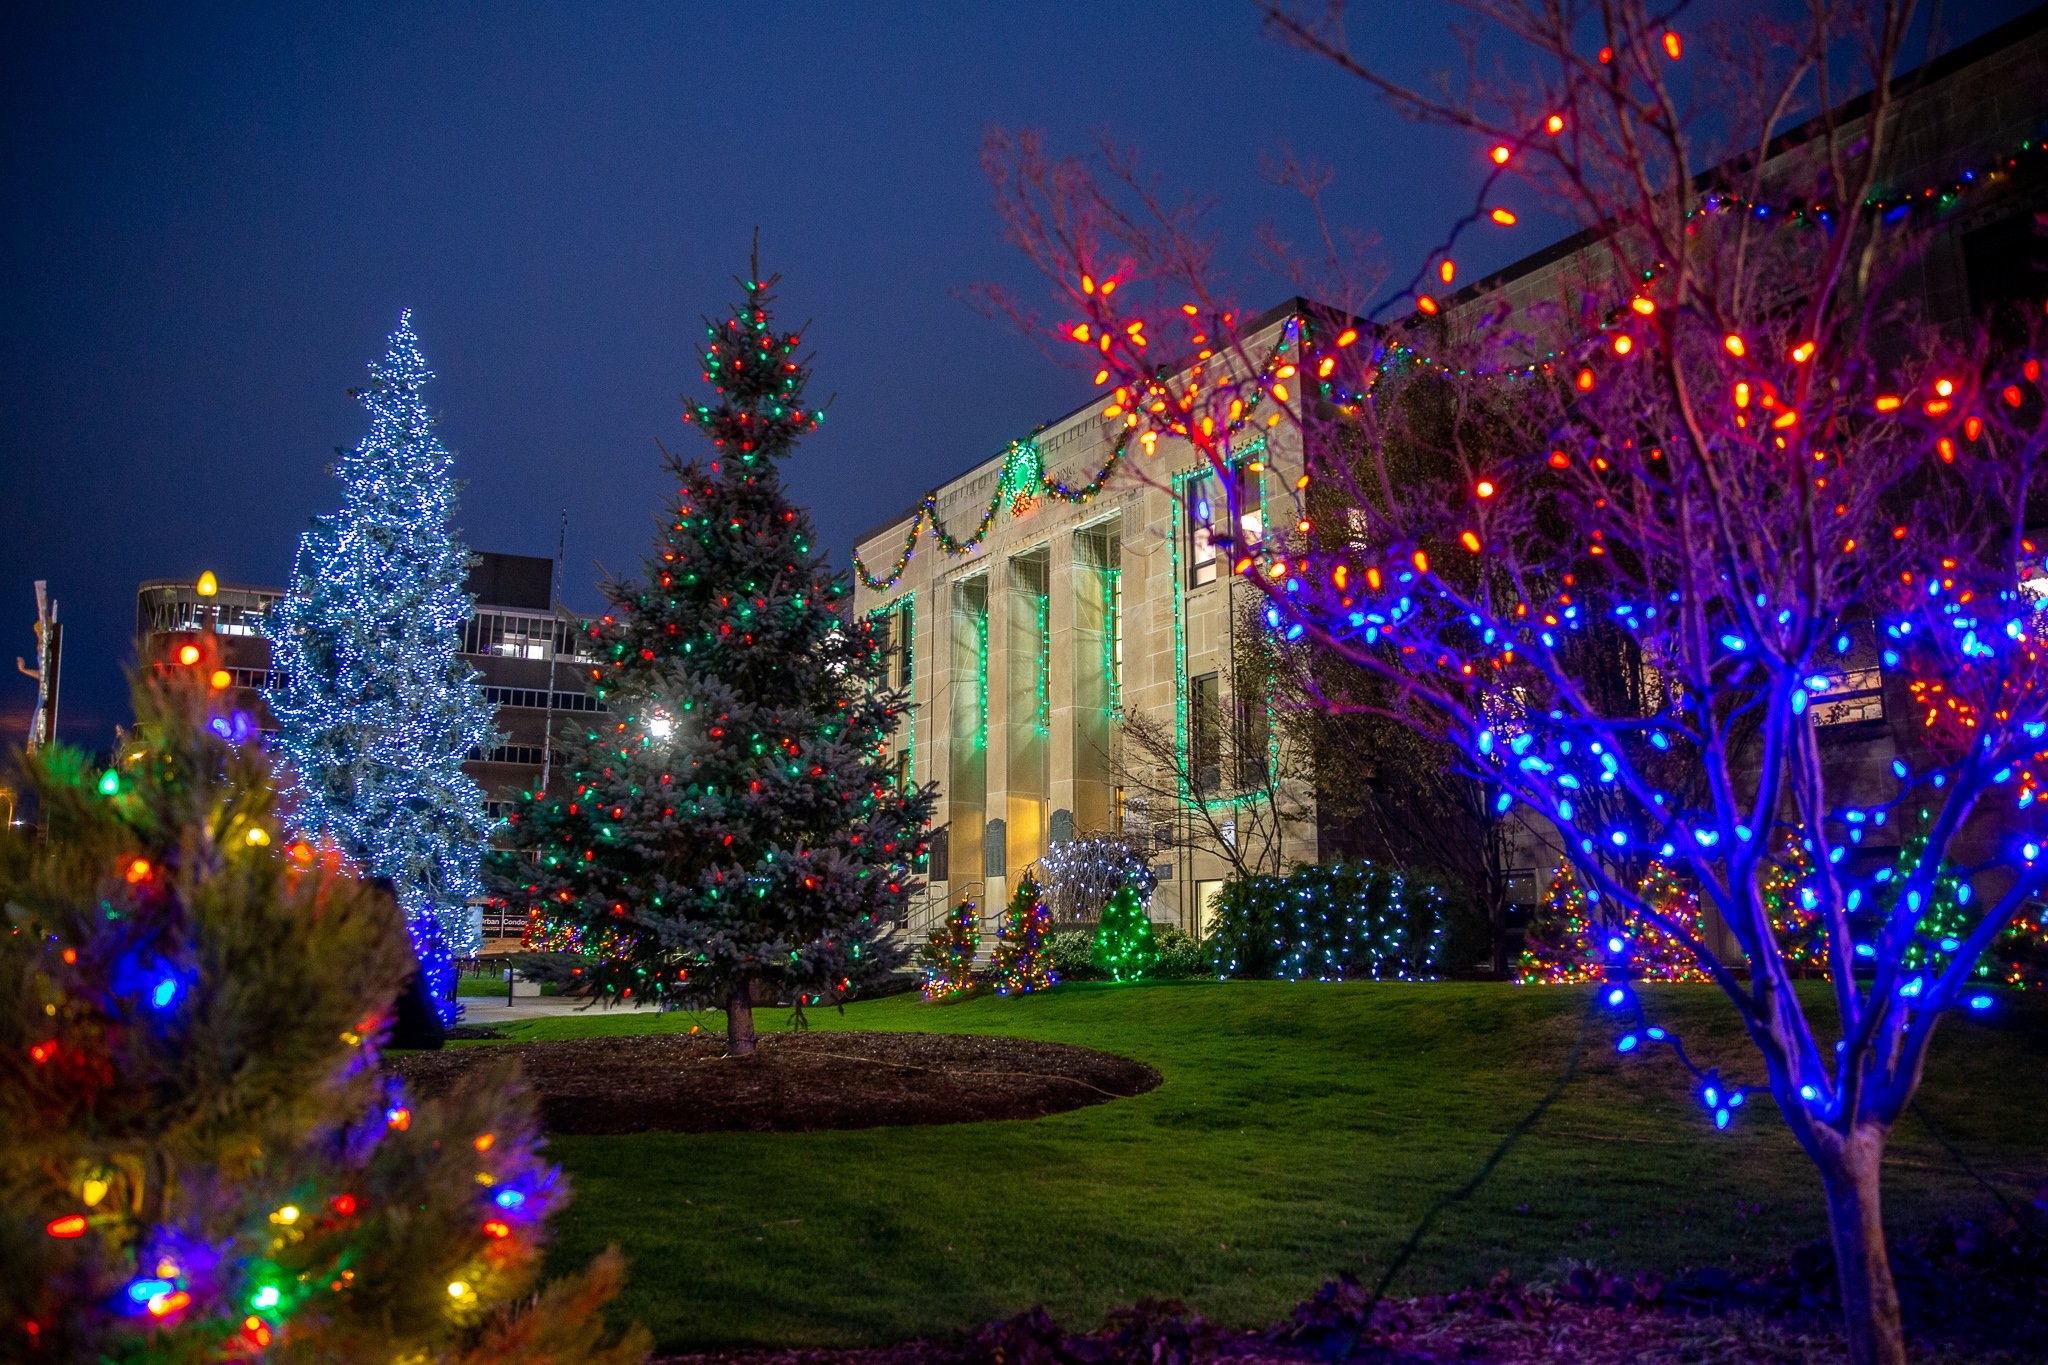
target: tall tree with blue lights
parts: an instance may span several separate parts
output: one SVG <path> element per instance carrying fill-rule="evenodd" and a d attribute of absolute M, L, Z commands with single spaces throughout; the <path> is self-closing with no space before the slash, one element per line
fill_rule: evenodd
<path fill-rule="evenodd" d="M 438 438 L 421 390 L 432 379 L 406 311 L 359 398 L 371 418 L 370 432 L 335 466 L 346 496 L 338 513 L 317 518 L 299 543 L 289 594 L 273 608 L 263 629 L 272 646 L 272 681 L 264 695 L 277 721 L 294 828 L 309 839 L 330 841 L 371 875 L 389 881 L 405 917 L 426 987 L 444 1024 L 455 1020 L 454 957 L 475 951 L 469 903 L 482 894 L 480 866 L 491 829 L 480 787 L 461 767 L 471 752 L 494 744 L 493 716 L 472 667 L 458 659 L 462 628 L 473 606 L 465 584 L 471 555 L 452 524 L 457 492 L 450 453 Z"/>
<path fill-rule="evenodd" d="M 1299 441 L 1311 486 L 1343 504 L 1326 531 L 1303 493 L 1293 516 L 1269 508 L 1260 535 L 1227 546 L 1233 568 L 1266 593 L 1272 625 L 1387 684 L 1372 712 L 1448 745 L 1463 771 L 1557 840 L 1602 937 L 1601 999 L 1613 1010 L 1618 1051 L 1674 1055 L 1714 1128 L 1728 1127 L 1764 1098 L 1813 1162 L 1826 1200 L 1849 1356 L 1860 1365 L 1901 1365 L 1906 1352 L 1879 1201 L 1882 1158 L 1946 1011 L 1995 1006 L 1977 965 L 2048 885 L 2048 831 L 2034 776 L 2048 767 L 2048 610 L 2020 585 L 2038 572 L 2039 477 L 2048 448 L 2041 282 L 2007 279 L 2026 316 L 1941 319 L 1919 306 L 1909 275 L 1937 218 L 2048 157 L 2036 139 L 1971 149 L 1923 180 L 1898 180 L 1908 84 L 1896 78 L 1912 8 L 1903 2 L 1814 6 L 1800 29 L 1706 44 L 1639 0 L 1597 6 L 1513 0 L 1485 7 L 1530 58 L 1531 81 L 1479 83 L 1467 100 L 1416 93 L 1360 58 L 1346 40 L 1341 5 L 1263 2 L 1271 31 L 1361 77 L 1411 115 L 1467 134 L 1484 186 L 1473 210 L 1384 305 L 1333 232 L 1326 259 L 1303 263 L 1330 304 L 1260 334 L 1244 329 L 1208 247 L 1128 169 L 1049 160 L 1031 139 L 992 139 L 988 161 L 1011 235 L 1056 283 L 1063 312 L 1050 333 L 1080 344 L 1105 391 L 1103 417 L 1141 429 L 1165 468 L 1233 469 L 1254 439 Z M 1723 990 L 1755 1053 L 1723 1074 L 1647 1013 L 1635 921 L 1653 926 Z M 1511 234 L 1535 207 L 1571 213 L 1587 235 L 1550 286 L 1539 276 L 1469 307 L 1447 292 L 1468 234 Z M 1911 684 L 1887 690 L 1899 754 L 1879 784 L 1830 759 L 1822 727 L 1869 702 L 1877 669 Z M 1654 858 L 1714 913 L 1734 946 L 1690 923 L 1631 870 Z M 1588 643 L 1620 639 L 1640 704 L 1618 705 Z M 1400 396 L 1424 386 L 1449 396 L 1449 430 L 1418 430 Z M 1702 150 L 1679 111 L 1704 97 L 1727 140 Z M 1848 114 L 1834 107 L 1847 52 L 1870 91 Z M 1431 450 L 1417 477 L 1394 479 L 1398 451 Z M 1819 991 L 1794 988 L 1816 960 L 1828 979 Z M 1786 888 L 1796 887 L 1800 923 L 1787 934 Z"/>
<path fill-rule="evenodd" d="M 680 485 L 640 581 L 611 585 L 612 611 L 597 622 L 593 687 L 609 708 L 601 723 L 563 745 L 559 783 L 520 802 L 509 822 L 514 852 L 499 864 L 501 894 L 584 951 L 580 976 L 614 999 L 671 1003 L 711 1001 L 727 1007 L 729 1051 L 742 1056 L 754 1051 L 753 1007 L 758 993 L 801 1005 L 835 1002 L 904 959 L 883 937 L 908 900 L 924 858 L 932 792 L 898 786 L 886 763 L 886 743 L 904 710 L 903 694 L 886 690 L 883 642 L 868 623 L 846 611 L 847 582 L 818 553 L 808 516 L 788 501 L 780 466 L 822 414 L 806 405 L 800 334 L 777 332 L 769 318 L 770 286 L 756 272 L 742 283 L 746 302 L 708 330 L 701 363 L 715 398 L 686 406 L 685 417 L 712 444 L 709 458 L 669 464 Z"/>

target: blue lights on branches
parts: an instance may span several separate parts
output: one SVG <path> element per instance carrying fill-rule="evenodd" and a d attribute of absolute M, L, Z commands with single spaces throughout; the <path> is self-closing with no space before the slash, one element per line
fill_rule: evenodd
<path fill-rule="evenodd" d="M 481 896 L 480 865 L 491 829 L 480 786 L 461 769 L 467 753 L 496 744 L 492 713 L 472 668 L 459 660 L 460 631 L 473 603 L 464 588 L 470 553 L 451 526 L 456 494 L 449 453 L 420 394 L 431 375 L 406 312 L 360 398 L 372 421 L 369 433 L 337 462 L 346 497 L 338 513 L 317 518 L 300 540 L 290 590 L 263 626 L 273 650 L 273 680 L 265 696 L 278 722 L 295 829 L 309 839 L 330 841 L 373 876 L 388 880 L 404 913 L 425 978 L 445 1023 L 455 1020 L 454 958 L 476 949 L 468 903 Z"/>

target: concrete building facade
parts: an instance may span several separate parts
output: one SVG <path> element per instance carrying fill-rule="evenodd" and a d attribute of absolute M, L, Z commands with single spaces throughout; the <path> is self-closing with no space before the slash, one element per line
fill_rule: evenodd
<path fill-rule="evenodd" d="M 1095 831 L 1121 835 L 1146 855 L 1158 878 L 1152 917 L 1197 932 L 1229 866 L 1208 830 L 1236 828 L 1234 810 L 1261 799 L 1259 778 L 1222 759 L 1245 744 L 1243 726 L 1264 724 L 1263 703 L 1231 695 L 1233 640 L 1254 591 L 1232 572 L 1215 536 L 1229 512 L 1208 463 L 1185 442 L 1161 441 L 1148 450 L 1096 400 L 1017 441 L 858 540 L 854 611 L 885 623 L 892 644 L 892 683 L 909 691 L 913 711 L 895 739 L 894 763 L 908 781 L 939 784 L 935 852 L 920 921 L 962 894 L 992 911 L 1049 847 Z M 1239 441 L 1241 539 L 1257 540 L 1268 503 L 1299 474 L 1299 449 L 1276 435 L 1271 446 Z M 1318 856 L 1313 819 L 1286 822 L 1273 849 L 1276 868 Z M 1276 310 L 1254 332 L 1253 353 L 1269 355 L 1295 344 L 1292 306 Z M 1172 746 L 1164 764 L 1133 755 L 1125 732 L 1134 717 L 1144 717 Z M 1288 809 L 1312 807 L 1306 790 L 1291 790 Z M 1192 820 L 1197 801 L 1217 818 Z"/>

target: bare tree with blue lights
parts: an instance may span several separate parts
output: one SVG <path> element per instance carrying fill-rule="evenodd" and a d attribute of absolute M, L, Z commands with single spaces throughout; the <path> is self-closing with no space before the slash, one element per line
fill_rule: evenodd
<path fill-rule="evenodd" d="M 495 743 L 492 713 L 472 667 L 458 659 L 462 628 L 473 606 L 465 584 L 471 555 L 452 524 L 457 492 L 451 454 L 439 440 L 421 390 L 431 378 L 407 311 L 358 397 L 372 419 L 369 433 L 336 463 L 346 496 L 338 513 L 316 518 L 299 543 L 289 594 L 274 607 L 264 628 L 273 651 L 273 675 L 265 697 L 278 722 L 294 829 L 309 839 L 330 841 L 371 875 L 389 880 L 403 912 L 427 988 L 444 1023 L 455 1021 L 454 959 L 476 950 L 469 903 L 481 895 L 480 866 L 491 828 L 481 789 L 461 766 L 470 753 Z"/>
<path fill-rule="evenodd" d="M 1373 304 L 1342 234 L 1322 230 L 1318 258 L 1299 261 L 1303 292 L 1333 302 L 1287 324 L 1300 361 L 1262 369 L 1272 339 L 1243 335 L 1212 251 L 1130 166 L 1052 161 L 1029 138 L 992 140 L 988 161 L 1011 236 L 1057 284 L 1062 312 L 1047 330 L 1084 346 L 1105 390 L 1104 418 L 1156 432 L 1160 473 L 1205 460 L 1220 471 L 1272 421 L 1301 441 L 1314 491 L 1341 494 L 1342 525 L 1319 530 L 1306 488 L 1284 534 L 1230 546 L 1234 568 L 1264 588 L 1273 630 L 1331 652 L 1387 687 L 1368 709 L 1451 745 L 1463 770 L 1557 839 L 1604 930 L 1601 992 L 1623 1054 L 1664 1050 L 1684 1064 L 1711 1125 L 1725 1128 L 1767 1097 L 1816 1167 L 1825 1193 L 1851 1359 L 1902 1363 L 1905 1344 L 1880 1211 L 1880 1166 L 1890 1130 L 1912 1100 L 1943 1012 L 1995 1006 L 1976 968 L 1999 934 L 2036 910 L 2048 871 L 2037 790 L 2048 756 L 2048 614 L 2022 584 L 2042 576 L 2030 523 L 2047 432 L 2038 296 L 2018 316 L 1934 319 L 1904 282 L 1941 212 L 2042 156 L 2038 140 L 1971 150 L 1912 184 L 1894 179 L 1908 5 L 1817 5 L 1803 28 L 1684 34 L 1640 3 L 1477 5 L 1536 75 L 1525 83 L 1476 78 L 1466 103 L 1415 93 L 1349 48 L 1338 8 L 1272 3 L 1269 28 L 1362 78 L 1411 115 L 1470 134 L 1484 183 L 1473 212 L 1385 303 Z M 1728 997 L 1755 1050 L 1725 1072 L 1690 1054 L 1638 994 L 1631 915 L 1672 937 Z M 1580 268 L 1510 304 L 1448 296 L 1466 234 L 1510 232 L 1539 209 L 1589 230 Z M 1897 753 L 1882 781 L 1854 772 L 1822 738 L 1881 674 Z M 1653 858 L 1699 894 L 1717 931 L 1680 924 L 1627 873 Z M 1794 848 L 1807 940 L 1774 933 L 1767 887 Z M 1932 930 L 1926 915 L 1948 877 L 1968 913 Z M 1422 444 L 1435 456 L 1419 474 L 1392 479 L 1389 453 Z M 1691 137 L 1686 102 L 1715 110 L 1718 142 Z M 1608 679 L 1618 645 L 1636 681 L 1618 706 Z M 1824 965 L 1826 984 L 1796 989 L 1795 952 Z"/>

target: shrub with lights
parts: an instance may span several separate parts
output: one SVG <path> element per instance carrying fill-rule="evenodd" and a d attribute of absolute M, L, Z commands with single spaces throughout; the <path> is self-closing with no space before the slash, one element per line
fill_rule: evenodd
<path fill-rule="evenodd" d="M 409 1098 L 376 1065 L 396 989 L 414 967 L 399 912 L 336 853 L 282 835 L 266 761 L 248 715 L 226 712 L 200 680 L 218 657 L 204 640 L 196 666 L 147 677 L 136 688 L 137 727 L 104 773 L 79 752 L 54 747 L 26 760 L 48 827 L 48 841 L 0 830 L 0 899 L 9 920 L 0 953 L 0 1357 L 53 1362 L 250 1360 L 593 1361 L 622 1365 L 645 1357 L 645 1337 L 609 1341 L 598 1311 L 621 1279 L 616 1254 L 531 1298 L 548 1215 L 567 1198 L 557 1170 L 539 1157 L 534 1109 L 510 1068 L 494 1068 L 440 1101 Z"/>
<path fill-rule="evenodd" d="M 430 996 L 444 1024 L 457 1019 L 454 960 L 478 949 L 469 905 L 482 895 L 481 865 L 491 828 L 482 791 L 461 767 L 472 752 L 495 744 L 494 717 L 473 668 L 458 657 L 472 601 L 465 588 L 471 554 L 451 526 L 458 486 L 421 391 L 431 379 L 407 312 L 360 396 L 372 429 L 334 468 L 346 487 L 343 507 L 301 536 L 289 592 L 261 622 L 273 656 L 266 701 L 279 726 L 276 739 L 288 778 L 290 827 L 314 841 L 332 841 L 362 867 L 394 885 Z"/>
<path fill-rule="evenodd" d="M 2029 528 L 2048 440 L 2041 283 L 2018 278 L 1999 318 L 1940 319 L 1917 300 L 1916 260 L 1958 201 L 1998 195 L 2048 159 L 2040 140 L 1959 151 L 1917 184 L 1902 179 L 1924 154 L 1902 143 L 1907 0 L 1816 7 L 1766 41 L 1698 45 L 1642 0 L 1587 7 L 1506 0 L 1497 34 L 1526 80 L 1488 79 L 1463 98 L 1408 89 L 1346 42 L 1341 7 L 1265 6 L 1280 36 L 1363 75 L 1411 115 L 1464 131 L 1483 179 L 1477 202 L 1382 304 L 1369 261 L 1302 261 L 1336 304 L 1273 323 L 1231 300 L 1211 245 L 1131 175 L 1048 159 L 1034 139 L 996 137 L 987 156 L 1007 229 L 1059 290 L 1056 336 L 1103 384 L 1102 417 L 1150 438 L 1158 478 L 1213 471 L 1232 502 L 1218 520 L 1227 538 L 1246 526 L 1229 476 L 1253 441 L 1306 462 L 1293 506 L 1277 506 L 1218 553 L 1266 595 L 1271 628 L 1387 684 L 1386 716 L 1456 750 L 1458 763 L 1570 860 L 1601 933 L 1655 923 L 1721 988 L 1757 1055 L 1719 1071 L 1649 1016 L 1627 948 L 1602 964 L 1619 1050 L 1675 1057 L 1712 1128 L 1726 1128 L 1766 1096 L 1814 1165 L 1827 1202 L 1848 1353 L 1857 1365 L 1900 1365 L 1906 1350 L 1880 1213 L 1882 1157 L 1948 1010 L 1994 1005 L 1974 967 L 2048 889 L 2048 828 L 2035 783 L 2048 768 L 2048 612 L 2022 585 L 2043 559 Z M 1587 233 L 1549 294 L 1450 294 L 1467 234 L 1513 234 L 1537 203 Z M 1763 887 L 1783 825 L 1810 843 L 1811 952 L 1829 977 L 1827 1009 L 1808 1012 Z M 1898 753 L 1880 788 L 1824 758 L 1822 732 L 1887 672 Z M 1726 957 L 1626 873 L 1656 858 L 1692 888 L 1737 945 Z M 1920 929 L 1948 866 L 1965 867 L 1975 892 L 1949 952 Z M 1888 842 L 1894 818 L 1927 810 L 1918 860 L 1880 882 L 1859 849 Z M 1711 107 L 1716 131 L 1699 142 L 1674 110 Z M 1851 119 L 1824 107 L 1857 85 L 1869 90 Z M 1773 150 L 1726 162 L 1700 146 Z"/>
<path fill-rule="evenodd" d="M 978 952 L 980 939 L 978 908 L 974 900 L 962 898 L 931 931 L 919 954 L 924 966 L 922 993 L 926 1000 L 944 999 L 962 994 L 971 987 L 974 962 Z"/>
<path fill-rule="evenodd" d="M 1134 886 L 1124 885 L 1113 892 L 1102 907 L 1092 943 L 1091 960 L 1096 969 L 1117 982 L 1135 981 L 1146 976 L 1156 964 L 1159 954 L 1147 905 Z"/>
<path fill-rule="evenodd" d="M 1051 967 L 1051 913 L 1042 896 L 1037 881 L 1027 872 L 1021 879 L 1001 919 L 997 946 L 993 955 L 992 972 L 998 992 L 1003 995 L 1028 993 L 1055 985 L 1057 978 Z"/>
<path fill-rule="evenodd" d="M 1150 863 L 1135 845 L 1122 836 L 1100 831 L 1083 834 L 1066 842 L 1053 844 L 1036 862 L 1044 899 L 1055 922 L 1061 925 L 1094 924 L 1114 892 L 1126 887 L 1133 888 L 1141 900 L 1149 901 L 1157 882 Z"/>
<path fill-rule="evenodd" d="M 1219 894 L 1209 945 L 1211 969 L 1219 977 L 1333 981 L 1430 979 L 1435 973 L 1445 934 L 1444 897 L 1435 885 L 1410 879 L 1400 872 L 1361 862 L 1339 862 L 1300 867 L 1285 877 L 1256 877 L 1227 882 Z"/>
<path fill-rule="evenodd" d="M 883 642 L 873 622 L 846 613 L 847 583 L 818 550 L 808 516 L 788 500 L 780 466 L 822 415 L 805 404 L 800 335 L 777 331 L 770 319 L 771 284 L 755 272 L 742 282 L 746 302 L 708 330 L 701 360 L 715 399 L 687 406 L 684 417 L 711 443 L 707 459 L 669 462 L 679 485 L 640 581 L 610 585 L 611 610 L 593 625 L 592 691 L 608 706 L 584 733 L 564 738 L 550 790 L 524 794 L 509 818 L 510 852 L 494 864 L 495 887 L 509 905 L 542 922 L 535 934 L 576 943 L 576 978 L 608 1000 L 723 1004 L 731 1054 L 752 1053 L 756 996 L 831 1005 L 901 965 L 908 953 L 885 935 L 917 886 L 933 792 L 899 786 L 886 761 L 886 743 L 906 708 L 903 694 L 886 689 Z"/>

